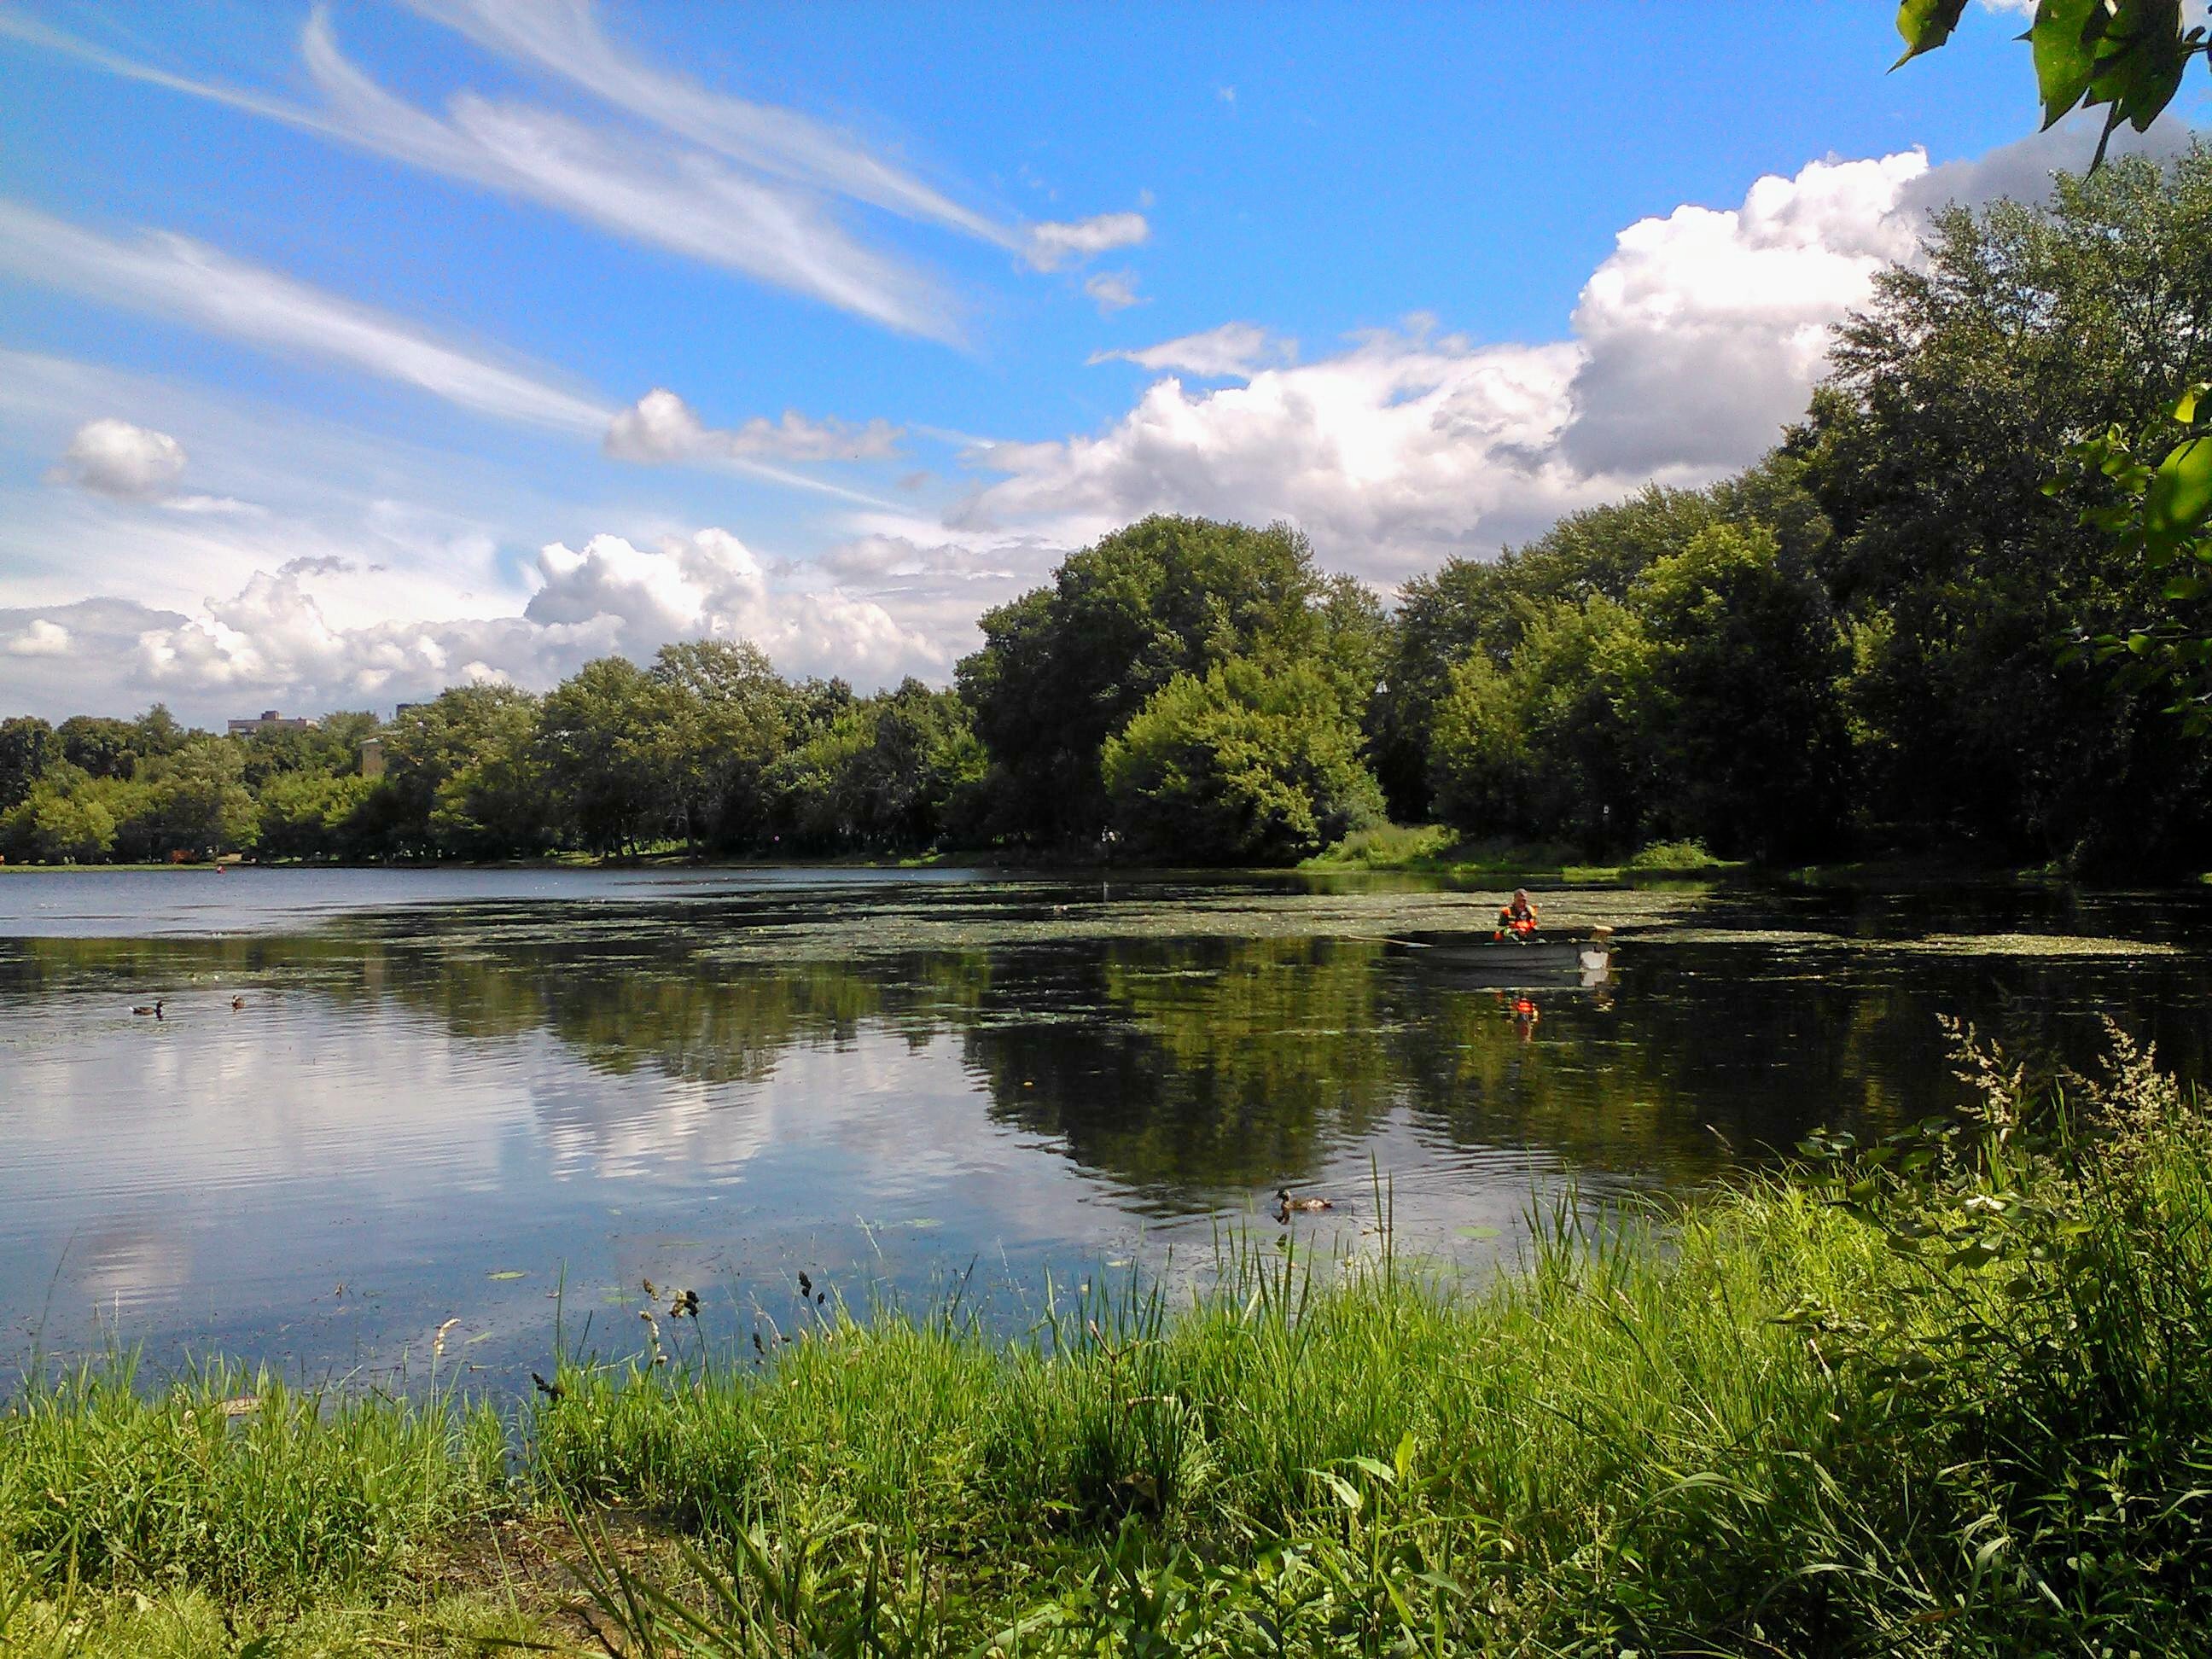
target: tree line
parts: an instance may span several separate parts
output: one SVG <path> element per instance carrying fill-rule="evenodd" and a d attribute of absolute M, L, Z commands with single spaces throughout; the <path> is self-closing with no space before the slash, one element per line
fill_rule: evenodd
<path fill-rule="evenodd" d="M 711 854 L 800 855 L 953 848 L 1097 848 L 1165 861 L 1284 863 L 1384 818 L 1439 820 L 1471 836 L 1571 844 L 1596 854 L 1693 838 L 1717 854 L 1781 860 L 1872 848 L 1944 848 L 2072 866 L 2179 863 L 2203 844 L 2212 754 L 2154 678 L 2116 673 L 2067 640 L 2124 637 L 2175 602 L 2172 580 L 2110 532 L 2120 479 L 2067 460 L 2099 434 L 2149 422 L 2212 372 L 2212 155 L 2201 147 L 2164 166 L 2135 158 L 2059 182 L 2048 202 L 1939 213 L 1917 260 L 1884 271 L 1869 303 L 1837 331 L 1827 378 L 1772 452 L 1741 474 L 1699 490 L 1656 488 L 1566 518 L 1497 560 L 1455 558 L 1407 584 L 1389 611 L 1351 578 L 1327 574 L 1296 530 L 1154 516 L 1067 557 L 1048 584 L 981 617 L 982 644 L 941 691 L 915 682 L 867 697 L 838 680 L 790 680 L 742 641 L 671 644 L 647 665 L 603 658 L 540 696 L 502 684 L 457 687 L 389 720 L 339 713 L 313 729 L 222 737 L 185 731 L 167 716 L 0 722 L 0 851 L 14 860 L 155 859 L 232 848 L 298 859 L 492 859 L 569 848 L 615 856 L 670 845 Z M 380 739 L 385 775 L 360 776 L 360 744 Z"/>

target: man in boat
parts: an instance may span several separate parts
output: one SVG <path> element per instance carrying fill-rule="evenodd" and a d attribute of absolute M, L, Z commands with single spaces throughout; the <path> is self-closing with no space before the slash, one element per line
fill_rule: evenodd
<path fill-rule="evenodd" d="M 1538 927 L 1537 910 L 1526 890 L 1516 890 L 1510 903 L 1500 908 L 1497 939 L 1503 940 L 1510 937 L 1517 940 L 1527 940 L 1533 938 Z"/>

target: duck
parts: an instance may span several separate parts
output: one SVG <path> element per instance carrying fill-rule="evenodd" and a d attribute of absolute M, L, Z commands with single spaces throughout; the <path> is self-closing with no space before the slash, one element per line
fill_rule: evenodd
<path fill-rule="evenodd" d="M 134 1016 L 150 1016 L 160 1021 L 165 1018 L 163 1012 L 164 999 L 157 999 L 151 1005 L 136 1006 L 131 1010 Z"/>
<path fill-rule="evenodd" d="M 1333 1201 L 1324 1198 L 1308 1196 L 1294 1198 L 1286 1188 L 1278 1189 L 1279 1220 L 1285 1222 L 1293 1212 L 1322 1212 L 1334 1210 Z"/>
<path fill-rule="evenodd" d="M 233 1011 L 240 1011 L 247 1007 L 246 1000 L 242 994 L 234 995 L 230 1001 L 230 1006 Z"/>

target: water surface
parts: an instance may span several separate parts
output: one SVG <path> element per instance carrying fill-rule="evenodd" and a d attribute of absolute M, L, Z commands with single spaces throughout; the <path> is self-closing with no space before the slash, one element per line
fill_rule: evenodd
<path fill-rule="evenodd" d="M 2001 889 L 1848 895 L 1689 888 L 1553 895 L 1547 918 L 1618 927 L 1613 981 L 1499 990 L 1443 970 L 1411 940 L 1480 922 L 1495 900 L 1417 878 L 1000 880 L 942 872 L 314 872 L 7 873 L 0 886 L 0 1342 L 23 1355 L 140 1342 L 161 1365 L 216 1348 L 321 1376 L 417 1378 L 447 1321 L 448 1359 L 502 1384 L 547 1363 L 555 1333 L 609 1353 L 636 1344 L 644 1280 L 701 1291 L 707 1335 L 735 1343 L 798 1318 L 796 1275 L 855 1303 L 963 1297 L 1008 1329 L 1036 1315 L 1048 1274 L 1202 1273 L 1224 1227 L 1345 1256 L 1377 1247 L 1376 1174 L 1386 1180 L 1398 1249 L 1481 1265 L 1515 1248 L 1531 1202 L 1689 1191 L 1826 1123 L 1876 1129 L 1956 1103 L 1938 1015 L 1953 1014 L 2087 1061 L 2107 1015 L 2196 1070 L 2212 1036 L 2205 903 L 2197 896 Z M 1280 1228 L 1270 1211 L 1281 1185 L 1336 1206 Z M 160 995 L 161 1021 L 130 1012 Z"/>

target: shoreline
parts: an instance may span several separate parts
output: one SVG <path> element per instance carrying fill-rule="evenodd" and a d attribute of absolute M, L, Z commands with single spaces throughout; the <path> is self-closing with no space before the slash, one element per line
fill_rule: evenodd
<path fill-rule="evenodd" d="M 583 1644 L 597 1628 L 679 1653 L 677 1608 L 724 1622 L 752 1607 L 793 1651 L 832 1649 L 834 1631 L 931 1632 L 915 1652 L 980 1651 L 1025 1628 L 1031 1653 L 1091 1653 L 1136 1594 L 1179 1607 L 1176 1645 L 1233 1652 L 1264 1613 L 1305 1651 L 1333 1651 L 1347 1625 L 1440 1652 L 1552 1650 L 1597 1629 L 1613 1649 L 1805 1651 L 1940 1626 L 1980 1650 L 2051 1646 L 2118 1626 L 2146 1650 L 2179 1650 L 2212 1630 L 2212 1583 L 2188 1547 L 2212 1374 L 2207 1347 L 2122 1322 L 2055 1364 L 2015 1346 L 2095 1308 L 2212 1302 L 2212 1152 L 2198 1108 L 2120 1068 L 2106 1123 L 2136 1125 L 2124 1157 L 2038 1116 L 1903 1176 L 1837 1146 L 1790 1178 L 1756 1177 L 1677 1210 L 1625 1212 L 1606 1226 L 1553 1216 L 1516 1268 L 1476 1285 L 1378 1255 L 1333 1278 L 1298 1252 L 1231 1242 L 1217 1289 L 1174 1302 L 1130 1285 L 1056 1301 L 1027 1339 L 999 1341 L 952 1313 L 861 1320 L 799 1294 L 750 1359 L 706 1361 L 678 1302 L 645 1324 L 643 1351 L 612 1362 L 567 1354 L 523 1396 L 495 1404 L 434 1379 L 424 1395 L 334 1400 L 217 1363 L 149 1391 L 118 1361 L 25 1385 L 0 1404 L 0 1644 L 75 1630 L 81 1653 L 228 1653 L 257 1632 L 277 1652 L 479 1651 L 487 1641 Z M 1917 1256 L 1895 1243 L 1998 1190 L 2033 1199 L 2019 1237 L 1992 1231 L 1987 1250 Z M 2116 1443 L 2129 1446 L 2130 1531 L 2099 1507 Z M 2003 1571 L 1976 1560 L 1992 1524 L 2011 1542 Z M 770 1593 L 803 1567 L 811 1589 L 795 1603 Z"/>

